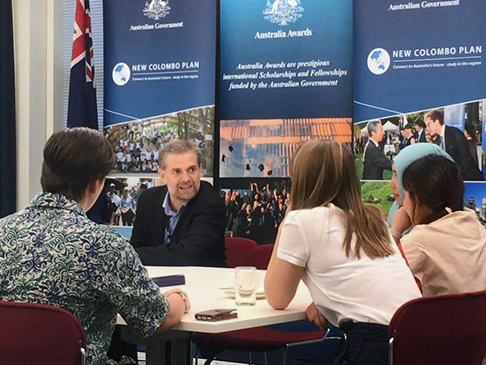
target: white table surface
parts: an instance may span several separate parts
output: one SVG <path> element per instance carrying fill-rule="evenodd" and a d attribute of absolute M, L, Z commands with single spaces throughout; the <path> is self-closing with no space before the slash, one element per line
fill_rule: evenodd
<path fill-rule="evenodd" d="M 290 322 L 305 319 L 305 309 L 312 301 L 309 293 L 305 285 L 301 283 L 293 300 L 285 310 L 273 310 L 265 299 L 258 299 L 255 306 L 236 306 L 235 299 L 231 298 L 221 288 L 231 286 L 231 275 L 235 269 L 198 267 L 147 267 L 148 272 L 151 277 L 180 274 L 185 275 L 186 285 L 178 286 L 188 294 L 191 304 L 191 311 L 184 315 L 180 324 L 174 327 L 173 330 L 207 333 L 217 333 L 274 324 Z M 195 312 L 213 309 L 234 309 L 238 311 L 238 318 L 214 322 L 199 321 L 195 319 Z M 259 271 L 259 276 L 262 286 L 265 271 Z M 164 292 L 175 287 L 163 287 L 160 292 Z M 119 317 L 118 324 L 124 324 L 123 320 Z"/>

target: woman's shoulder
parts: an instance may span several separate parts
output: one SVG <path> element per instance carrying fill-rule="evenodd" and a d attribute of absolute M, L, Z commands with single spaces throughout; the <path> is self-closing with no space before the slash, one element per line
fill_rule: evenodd
<path fill-rule="evenodd" d="M 341 217 L 344 212 L 340 209 L 331 203 L 325 206 L 321 206 L 307 209 L 294 210 L 289 212 L 286 217 L 286 222 L 312 222 L 317 221 L 322 222 L 323 220 L 327 220 L 337 216 Z"/>
<path fill-rule="evenodd" d="M 421 243 L 428 244 L 434 241 L 434 237 L 438 237 L 441 240 L 443 236 L 455 237 L 459 235 L 462 237 L 470 235 L 471 232 L 477 232 L 477 230 L 472 228 L 482 227 L 477 219 L 474 211 L 465 208 L 464 210 L 452 212 L 428 224 L 421 224 L 414 227 L 411 232 L 401 239 L 402 245 L 413 242 L 417 244 Z M 481 236 L 486 236 L 486 232 L 480 229 Z M 457 227 L 462 227 L 460 232 Z"/>
<path fill-rule="evenodd" d="M 475 225 L 479 224 L 476 214 L 473 210 L 467 209 L 455 211 L 452 211 L 447 207 L 448 214 L 446 214 L 440 218 L 428 224 L 418 225 L 419 230 L 428 230 L 433 227 L 436 229 L 455 231 L 457 230 L 457 225 Z"/>

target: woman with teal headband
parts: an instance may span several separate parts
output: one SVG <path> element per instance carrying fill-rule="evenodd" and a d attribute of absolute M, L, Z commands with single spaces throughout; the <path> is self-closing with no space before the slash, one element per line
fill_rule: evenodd
<path fill-rule="evenodd" d="M 388 225 L 391 229 L 393 237 L 398 242 L 402 235 L 408 233 L 411 228 L 411 224 L 410 220 L 407 221 L 407 215 L 403 211 L 398 213 L 398 216 L 395 217 L 396 211 L 402 207 L 405 196 L 402 183 L 402 177 L 405 170 L 411 163 L 423 157 L 434 154 L 444 156 L 453 161 L 449 154 L 447 153 L 438 146 L 430 143 L 419 143 L 407 147 L 398 154 L 394 160 L 394 163 L 392 167 L 392 178 L 390 182 L 390 186 L 393 190 L 393 193 L 395 200 L 388 214 L 387 221 Z"/>

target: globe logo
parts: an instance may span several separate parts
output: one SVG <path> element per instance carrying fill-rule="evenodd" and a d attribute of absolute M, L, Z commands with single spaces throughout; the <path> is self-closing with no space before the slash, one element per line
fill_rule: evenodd
<path fill-rule="evenodd" d="M 131 73 L 130 69 L 128 65 L 122 62 L 119 63 L 114 66 L 112 74 L 113 81 L 119 86 L 122 86 L 126 84 L 130 79 Z"/>
<path fill-rule="evenodd" d="M 367 65 L 370 71 L 371 72 L 376 75 L 381 75 L 387 71 L 390 65 L 390 61 L 391 61 L 389 53 L 385 49 L 379 48 L 374 48 L 369 54 L 367 60 Z"/>

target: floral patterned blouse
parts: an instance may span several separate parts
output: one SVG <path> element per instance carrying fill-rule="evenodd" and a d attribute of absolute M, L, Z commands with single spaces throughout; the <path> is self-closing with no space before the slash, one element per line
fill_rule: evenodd
<path fill-rule="evenodd" d="M 25 210 L 13 214 L 0 220 L 0 300 L 38 303 L 59 306 L 74 314 L 80 321 L 86 331 L 88 364 L 108 364 L 107 352 L 116 321 L 117 312 L 121 315 L 132 330 L 144 336 L 152 335 L 164 319 L 169 310 L 169 304 L 160 293 L 158 288 L 148 276 L 138 256 L 128 241 L 107 226 L 99 225 L 89 220 L 79 204 L 60 195 L 49 193 L 40 193 Z"/>

